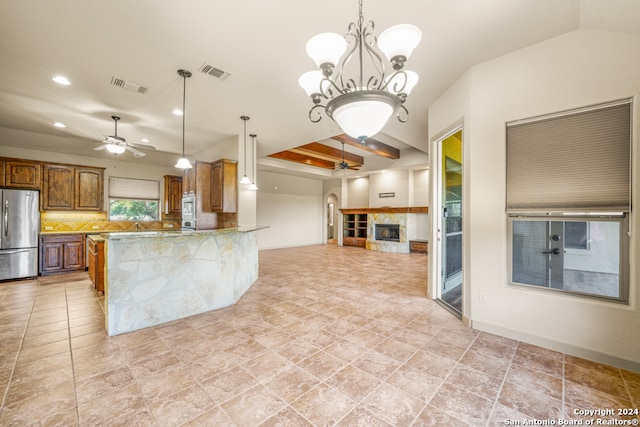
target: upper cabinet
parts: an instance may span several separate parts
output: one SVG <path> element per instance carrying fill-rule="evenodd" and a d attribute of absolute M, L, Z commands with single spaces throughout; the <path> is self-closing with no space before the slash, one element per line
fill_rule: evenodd
<path fill-rule="evenodd" d="M 235 213 L 237 210 L 237 162 L 225 159 L 221 159 L 213 163 L 211 176 L 212 180 L 211 189 L 211 211 L 216 212 Z"/>
<path fill-rule="evenodd" d="M 0 185 L 7 187 L 39 190 L 41 182 L 41 171 L 42 167 L 41 162 L 28 160 L 4 158 L 0 158 Z"/>
<path fill-rule="evenodd" d="M 104 168 L 75 167 L 75 202 L 74 206 L 75 210 L 79 210 L 102 211 L 104 207 L 103 202 L 103 194 L 104 190 L 103 179 Z"/>
<path fill-rule="evenodd" d="M 104 190 L 103 181 L 104 168 L 99 168 L 71 165 L 45 163 L 43 167 L 42 210 L 72 210 L 103 211 L 103 194 Z"/>
<path fill-rule="evenodd" d="M 183 177 L 170 175 L 164 175 L 164 214 L 181 214 L 182 207 L 181 205 L 183 190 Z"/>

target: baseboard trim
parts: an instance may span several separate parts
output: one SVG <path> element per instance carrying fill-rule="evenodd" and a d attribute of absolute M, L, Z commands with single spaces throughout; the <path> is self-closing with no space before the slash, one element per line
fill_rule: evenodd
<path fill-rule="evenodd" d="M 509 338 L 526 343 L 539 346 L 567 354 L 631 371 L 640 373 L 640 362 L 630 360 L 569 344 L 534 335 L 533 335 L 483 322 L 473 321 L 471 326 L 475 329 Z"/>

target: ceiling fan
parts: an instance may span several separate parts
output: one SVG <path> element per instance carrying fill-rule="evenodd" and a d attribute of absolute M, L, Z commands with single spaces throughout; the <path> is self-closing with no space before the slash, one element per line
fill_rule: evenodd
<path fill-rule="evenodd" d="M 340 163 L 336 163 L 336 167 L 335 170 L 344 170 L 348 169 L 355 170 L 359 170 L 359 168 L 351 166 L 345 161 L 345 144 L 346 143 L 342 142 L 342 160 Z"/>
<path fill-rule="evenodd" d="M 118 116 L 111 116 L 115 123 L 115 135 L 107 135 L 106 134 L 101 146 L 95 148 L 94 150 L 101 150 L 106 149 L 115 155 L 123 153 L 126 150 L 132 152 L 135 157 L 144 157 L 146 154 L 137 149 L 156 150 L 156 148 L 150 145 L 142 144 L 129 143 L 123 138 L 117 135 L 117 124 L 120 119 Z"/>

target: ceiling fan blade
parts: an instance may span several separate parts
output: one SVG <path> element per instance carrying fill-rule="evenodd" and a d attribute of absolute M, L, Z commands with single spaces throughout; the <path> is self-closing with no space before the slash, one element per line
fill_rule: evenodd
<path fill-rule="evenodd" d="M 93 149 L 96 150 L 102 150 L 106 149 L 106 145 L 105 144 L 101 144 L 101 145 Z"/>
<path fill-rule="evenodd" d="M 127 143 L 127 145 L 131 147 L 149 150 L 155 150 L 157 149 L 153 146 L 145 144 L 131 143 Z"/>
<path fill-rule="evenodd" d="M 146 155 L 146 154 L 134 148 L 128 144 L 125 147 L 125 149 L 131 152 L 132 152 L 135 157 L 142 157 Z"/>
<path fill-rule="evenodd" d="M 113 136 L 105 135 L 105 139 L 101 142 L 110 143 L 121 144 L 126 143 L 126 140 L 124 138 L 117 136 Z"/>

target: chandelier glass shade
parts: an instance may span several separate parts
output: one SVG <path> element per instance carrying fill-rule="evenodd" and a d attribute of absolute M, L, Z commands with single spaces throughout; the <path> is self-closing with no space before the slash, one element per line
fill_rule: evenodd
<path fill-rule="evenodd" d="M 373 21 L 365 22 L 362 10 L 362 0 L 359 0 L 359 14 L 358 21 L 349 25 L 347 35 L 343 37 L 334 33 L 321 33 L 311 38 L 306 46 L 306 52 L 319 69 L 305 73 L 297 81 L 314 103 L 309 112 L 309 119 L 315 123 L 323 119 L 322 111 L 337 123 L 346 134 L 361 141 L 381 131 L 391 116 L 395 115 L 402 124 L 408 120 L 408 111 L 404 104 L 409 94 L 418 81 L 417 73 L 405 69 L 404 65 L 421 40 L 422 35 L 420 29 L 410 24 L 402 24 L 391 27 L 375 37 Z M 365 70 L 374 70 L 373 75 L 365 76 Z M 366 67 L 363 62 L 366 57 L 370 62 Z M 357 60 L 357 64 L 348 64 Z"/>

